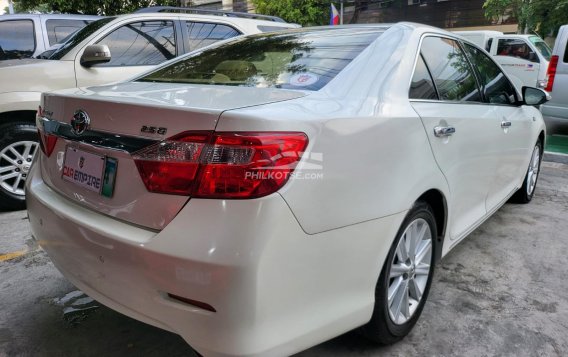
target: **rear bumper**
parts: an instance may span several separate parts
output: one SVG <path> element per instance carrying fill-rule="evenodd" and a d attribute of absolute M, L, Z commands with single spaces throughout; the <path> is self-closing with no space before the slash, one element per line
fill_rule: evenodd
<path fill-rule="evenodd" d="M 193 199 L 163 231 L 156 232 L 133 226 L 87 209 L 53 191 L 42 181 L 37 163 L 32 169 L 27 185 L 27 199 L 32 233 L 62 273 L 79 288 L 100 302 L 128 316 L 179 334 L 197 351 L 208 356 L 289 355 L 362 325 L 371 318 L 374 299 L 374 287 L 388 250 L 405 213 L 315 235 L 306 235 L 282 198 L 277 194 L 256 200 L 230 201 Z M 211 312 L 167 298 L 168 293 L 207 303 L 215 308 L 217 312 Z"/>

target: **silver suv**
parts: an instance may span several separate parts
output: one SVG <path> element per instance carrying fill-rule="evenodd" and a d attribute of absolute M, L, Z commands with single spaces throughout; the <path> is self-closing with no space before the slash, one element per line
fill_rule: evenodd
<path fill-rule="evenodd" d="M 161 63 L 175 57 L 207 46 L 216 42 L 244 34 L 253 34 L 300 26 L 287 23 L 280 19 L 268 16 L 208 11 L 204 14 L 186 13 L 171 13 L 169 8 L 159 8 L 122 16 L 101 18 L 76 32 L 47 59 L 0 60 L 0 149 L 0 209 L 21 209 L 25 207 L 24 184 L 34 155 L 38 147 L 38 140 L 35 124 L 36 112 L 40 102 L 41 93 L 59 89 L 99 85 L 126 80 L 152 68 Z"/>
<path fill-rule="evenodd" d="M 546 89 L 551 95 L 551 100 L 542 106 L 541 110 L 547 125 L 547 128 L 550 134 L 563 134 L 568 135 L 568 42 L 568 25 L 565 25 L 560 28 L 555 44 L 548 71 L 548 84 Z"/>
<path fill-rule="evenodd" d="M 48 14 L 17 14 L 15 15 L 4 15 L 0 16 L 0 60 L 13 59 L 18 59 L 35 57 L 51 48 L 64 40 L 70 35 L 93 21 L 102 18 L 98 16 L 82 15 Z"/>

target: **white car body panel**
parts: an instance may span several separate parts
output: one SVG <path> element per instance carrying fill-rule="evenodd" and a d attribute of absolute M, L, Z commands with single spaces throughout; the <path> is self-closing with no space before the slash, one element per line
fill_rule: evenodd
<path fill-rule="evenodd" d="M 409 100 L 408 93 L 421 40 L 425 35 L 453 36 L 447 32 L 424 26 L 402 23 L 392 26 L 323 88 L 315 92 L 257 88 L 149 83 L 131 83 L 45 94 L 42 105 L 53 121 L 68 122 L 71 112 L 81 107 L 92 115 L 94 129 L 134 136 L 142 118 L 169 117 L 167 138 L 185 130 L 213 129 L 218 132 L 277 131 L 301 131 L 309 137 L 307 152 L 296 170 L 313 169 L 324 176 L 321 180 L 291 180 L 277 192 L 255 200 L 205 199 L 142 193 L 143 186 L 131 160 L 124 154 L 121 171 L 129 173 L 115 187 L 125 191 L 123 200 L 105 202 L 59 179 L 55 162 L 66 144 L 89 148 L 60 139 L 51 157 L 38 156 L 26 185 L 32 232 L 65 276 L 89 295 L 120 312 L 179 334 L 200 353 L 209 356 L 246 356 L 289 355 L 365 324 L 372 316 L 376 284 L 388 252 L 407 213 L 425 193 L 434 192 L 445 199 L 445 223 L 439 227 L 439 252 L 442 256 L 500 207 L 521 185 L 535 144 L 546 129 L 536 108 L 482 104 L 469 105 Z M 443 121 L 456 127 L 456 133 L 447 141 L 433 137 L 433 127 Z M 208 303 L 216 309 L 215 313 L 170 299 L 167 292 Z M 117 210 L 129 208 L 125 203 L 145 195 L 147 199 L 139 210 L 118 213 L 109 209 L 115 202 Z M 147 224 L 157 218 L 157 209 L 169 202 L 176 213 L 159 216 L 170 224 Z M 505 118 L 514 122 L 508 131 L 500 126 Z"/>

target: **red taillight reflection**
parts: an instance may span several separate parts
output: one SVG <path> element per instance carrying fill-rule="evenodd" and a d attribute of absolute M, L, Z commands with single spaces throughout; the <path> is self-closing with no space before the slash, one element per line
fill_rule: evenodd
<path fill-rule="evenodd" d="M 194 133 L 188 132 L 176 136 L 135 153 L 133 157 L 147 189 L 152 192 L 193 195 L 193 197 L 208 198 L 241 199 L 262 197 L 277 191 L 287 182 L 307 145 L 308 139 L 304 133 L 288 132 L 230 133 Z"/>
<path fill-rule="evenodd" d="M 547 85 L 545 89 L 548 92 L 552 92 L 553 87 L 559 59 L 559 56 L 555 55 L 551 57 L 547 71 Z"/>
<path fill-rule="evenodd" d="M 48 157 L 52 154 L 57 142 L 57 137 L 55 136 L 46 134 L 43 130 L 42 125 L 40 121 L 43 116 L 43 110 L 41 106 L 39 106 L 36 116 L 36 124 L 38 132 L 39 140 L 40 147 L 43 153 Z"/>

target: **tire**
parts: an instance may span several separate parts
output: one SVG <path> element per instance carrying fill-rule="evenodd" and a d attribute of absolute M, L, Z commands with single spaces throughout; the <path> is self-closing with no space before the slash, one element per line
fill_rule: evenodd
<path fill-rule="evenodd" d="M 531 157 L 527 171 L 523 183 L 522 187 L 512 196 L 510 202 L 517 203 L 525 204 L 530 202 L 533 198 L 540 171 L 540 169 L 543 153 L 542 142 L 538 141 L 535 146 L 532 152 Z"/>
<path fill-rule="evenodd" d="M 375 304 L 373 314 L 369 323 L 362 327 L 363 334 L 368 338 L 380 344 L 386 345 L 394 343 L 405 337 L 411 330 L 416 323 L 422 311 L 429 292 L 433 277 L 437 239 L 436 234 L 437 230 L 434 215 L 430 206 L 423 202 L 417 202 L 409 212 L 404 220 L 391 248 L 383 267 L 375 289 Z M 410 257 L 403 262 L 404 254 L 397 248 L 407 247 L 405 243 L 410 243 L 412 236 L 420 238 L 420 243 L 413 252 L 421 252 L 422 260 Z M 388 298 L 389 290 L 395 291 L 395 285 L 400 287 L 393 296 L 391 305 Z M 417 299 L 416 287 L 422 290 L 422 295 Z M 404 315 L 405 295 L 407 299 L 408 307 Z M 401 301 L 401 309 L 396 309 L 396 301 Z M 404 262 L 408 269 L 401 269 Z M 392 272 L 396 277 L 390 278 Z M 395 315 L 396 310 L 402 311 Z M 406 281 L 407 289 L 403 287 Z M 424 232 L 421 237 L 419 232 Z M 414 226 L 418 229 L 413 231 Z M 400 285 L 395 284 L 400 281 Z"/>
<path fill-rule="evenodd" d="M 0 210 L 17 210 L 26 209 L 24 187 L 28 172 L 34 155 L 39 148 L 38 141 L 38 135 L 35 126 L 29 123 L 23 122 L 14 122 L 0 126 Z"/>

